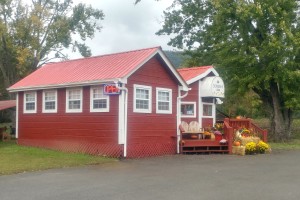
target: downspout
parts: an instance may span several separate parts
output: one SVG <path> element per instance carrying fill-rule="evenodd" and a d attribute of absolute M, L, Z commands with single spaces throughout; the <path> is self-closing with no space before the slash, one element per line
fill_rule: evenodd
<path fill-rule="evenodd" d="M 123 125 L 124 135 L 123 156 L 124 158 L 127 157 L 127 110 L 128 94 L 128 89 L 125 87 L 124 86 L 120 87 L 118 83 L 123 83 L 119 80 L 117 83 L 115 80 L 116 87 L 120 90 L 125 92 L 124 110 L 124 123 Z M 123 84 L 125 84 L 124 82 Z"/>
<path fill-rule="evenodd" d="M 192 89 L 190 87 L 188 91 L 187 90 L 186 93 L 181 96 L 178 96 L 177 99 L 177 151 L 178 155 L 180 152 L 180 148 L 179 144 L 180 140 L 180 133 L 179 126 L 181 122 L 181 99 L 185 98 L 188 94 L 189 93 L 187 92 Z M 178 91 L 178 95 L 180 95 L 180 91 L 181 91 L 179 87 Z"/>
<path fill-rule="evenodd" d="M 15 129 L 16 127 L 15 132 L 15 136 L 18 140 L 19 134 L 19 92 L 17 92 L 16 97 L 16 114 L 15 119 L 16 117 L 15 122 Z"/>

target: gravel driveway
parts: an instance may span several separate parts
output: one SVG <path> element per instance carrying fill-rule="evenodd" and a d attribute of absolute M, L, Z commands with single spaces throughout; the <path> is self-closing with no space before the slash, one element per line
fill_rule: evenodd
<path fill-rule="evenodd" d="M 271 154 L 247 156 L 221 155 L 180 155 L 121 161 L 107 164 L 74 168 L 59 169 L 5 176 L 0 176 L 0 200 L 66 200 L 70 199 L 75 200 L 177 200 L 272 200 L 300 200 L 300 151 L 276 151 Z"/>

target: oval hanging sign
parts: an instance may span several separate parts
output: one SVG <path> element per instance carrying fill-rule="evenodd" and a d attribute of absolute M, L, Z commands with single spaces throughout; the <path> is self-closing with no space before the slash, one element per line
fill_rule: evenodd
<path fill-rule="evenodd" d="M 104 84 L 103 90 L 104 94 L 109 95 L 113 95 L 122 93 L 121 92 L 121 90 L 115 85 L 117 84 Z"/>

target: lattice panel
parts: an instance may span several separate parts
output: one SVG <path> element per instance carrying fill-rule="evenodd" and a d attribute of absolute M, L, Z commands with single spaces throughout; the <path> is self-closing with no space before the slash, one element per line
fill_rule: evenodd
<path fill-rule="evenodd" d="M 164 143 L 160 143 L 148 142 L 137 144 L 128 144 L 127 153 L 127 157 L 130 158 L 134 158 L 147 157 L 156 156 L 167 155 L 176 154 L 176 141 L 172 142 Z"/>
<path fill-rule="evenodd" d="M 75 152 L 91 154 L 112 157 L 121 157 L 122 155 L 123 150 L 121 145 L 115 144 L 100 144 L 96 143 L 80 142 L 65 141 L 41 140 L 37 140 L 19 139 L 18 142 L 20 145 L 31 146 L 37 147 L 46 148 L 68 152 Z"/>

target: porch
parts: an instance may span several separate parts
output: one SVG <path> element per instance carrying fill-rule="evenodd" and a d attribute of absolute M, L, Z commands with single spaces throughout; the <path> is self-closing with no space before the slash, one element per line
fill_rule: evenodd
<path fill-rule="evenodd" d="M 185 154 L 199 153 L 206 154 L 216 153 L 223 154 L 232 154 L 232 149 L 234 137 L 234 133 L 241 128 L 245 128 L 254 132 L 256 136 L 260 138 L 262 141 L 267 142 L 267 130 L 262 129 L 253 123 L 251 119 L 237 119 L 225 118 L 222 124 L 223 128 L 223 135 L 216 135 L 213 133 L 209 133 L 212 135 L 208 135 L 208 133 L 202 129 L 194 126 L 192 131 L 189 127 L 180 127 L 180 143 L 179 141 L 180 149 L 180 153 Z"/>

